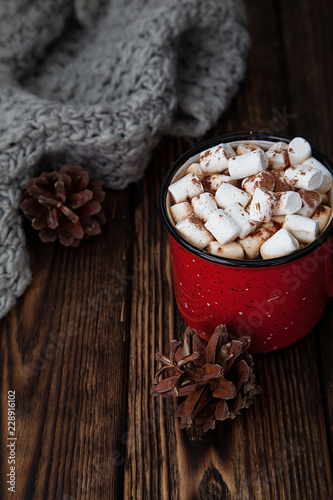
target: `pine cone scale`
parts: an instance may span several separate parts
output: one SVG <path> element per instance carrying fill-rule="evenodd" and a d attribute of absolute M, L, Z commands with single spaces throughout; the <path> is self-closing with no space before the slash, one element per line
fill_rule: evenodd
<path fill-rule="evenodd" d="M 64 219 L 62 226 L 70 234 L 75 238 L 80 239 L 82 239 L 84 235 L 84 232 L 82 227 L 79 221 L 73 222 L 69 220 Z"/>
<path fill-rule="evenodd" d="M 93 191 L 93 200 L 99 202 L 100 204 L 104 201 L 106 194 L 103 190 L 102 187 L 102 182 L 96 179 L 92 179 L 89 184 L 89 188 Z"/>
<path fill-rule="evenodd" d="M 57 233 L 59 238 L 61 242 L 64 246 L 72 246 L 74 242 L 74 238 L 71 233 L 66 230 L 65 228 L 60 226 L 60 227 L 57 228 Z"/>
<path fill-rule="evenodd" d="M 89 202 L 77 209 L 76 212 L 80 217 L 83 216 L 95 215 L 99 214 L 101 210 L 101 206 L 99 202 L 93 201 L 89 201 Z"/>
<path fill-rule="evenodd" d="M 101 230 L 99 222 L 92 217 L 90 216 L 86 216 L 81 218 L 80 217 L 81 224 L 83 229 L 86 236 L 92 236 L 100 234 Z"/>
<path fill-rule="evenodd" d="M 73 223 L 74 223 L 78 222 L 79 218 L 77 214 L 76 214 L 68 207 L 62 204 L 59 206 L 61 213 L 69 220 Z"/>
<path fill-rule="evenodd" d="M 170 394 L 177 395 L 178 395 L 178 391 L 176 388 L 177 383 L 179 378 L 179 375 L 175 376 L 173 376 L 166 379 L 164 379 L 155 386 L 152 391 L 152 394 L 159 394 L 163 396 L 170 395 Z"/>
<path fill-rule="evenodd" d="M 27 218 L 31 219 L 38 214 L 41 208 L 39 203 L 34 200 L 35 199 L 29 198 L 31 199 L 26 199 L 21 202 L 21 208 L 24 212 Z"/>
<path fill-rule="evenodd" d="M 39 195 L 37 199 L 38 202 L 46 207 L 50 207 L 60 208 L 61 210 L 62 204 L 59 200 L 55 199 L 50 196 Z"/>
<path fill-rule="evenodd" d="M 220 337 L 220 332 L 218 331 L 214 331 L 207 346 L 206 353 L 206 362 L 209 363 L 216 363 L 218 345 Z"/>
<path fill-rule="evenodd" d="M 39 234 L 41 241 L 46 242 L 44 243 L 51 242 L 56 241 L 56 240 L 58 237 L 57 233 L 51 229 L 47 227 L 41 229 Z"/>
<path fill-rule="evenodd" d="M 218 398 L 226 400 L 231 399 L 235 397 L 237 393 L 236 388 L 233 383 L 229 381 L 223 376 L 221 376 L 218 381 L 218 385 L 217 385 L 216 389 L 214 389 L 212 395 L 216 398 Z"/>
<path fill-rule="evenodd" d="M 204 391 L 204 386 L 200 387 L 196 387 L 189 395 L 186 399 L 185 402 L 180 405 L 177 410 L 176 415 L 181 418 L 181 426 L 189 426 L 192 422 L 192 414 L 195 408 L 199 401 L 203 391 Z"/>
<path fill-rule="evenodd" d="M 70 205 L 69 205 L 71 209 L 76 209 L 83 206 L 91 200 L 92 200 L 93 196 L 93 192 L 88 189 L 84 189 L 86 190 L 81 191 L 78 193 L 70 194 L 68 197 L 69 202 L 70 200 Z"/>
<path fill-rule="evenodd" d="M 59 224 L 58 222 L 57 213 L 55 209 L 49 209 L 47 213 L 47 224 L 50 229 L 55 229 L 57 228 Z"/>
<path fill-rule="evenodd" d="M 181 360 L 179 361 L 178 365 L 179 367 L 183 367 L 185 365 L 198 359 L 199 355 L 199 354 L 195 352 L 195 353 L 189 355 L 185 357 Z"/>
<path fill-rule="evenodd" d="M 63 181 L 64 180 L 58 179 L 60 180 L 56 181 L 54 185 L 55 189 L 55 195 L 57 199 L 58 200 L 62 203 L 65 203 L 66 201 L 66 194 L 65 185 Z"/>
<path fill-rule="evenodd" d="M 238 380 L 236 389 L 239 390 L 244 383 L 247 382 L 252 372 L 251 368 L 249 366 L 244 360 L 245 359 L 241 359 L 235 365 L 235 370 L 237 373 L 237 378 Z"/>
<path fill-rule="evenodd" d="M 36 185 L 33 185 L 29 190 L 29 194 L 38 202 L 40 197 L 44 197 L 46 199 L 51 199 L 55 201 L 58 201 L 53 193 L 49 192 L 46 190 L 41 188 Z"/>
<path fill-rule="evenodd" d="M 207 363 L 203 367 L 199 367 L 192 371 L 189 371 L 187 376 L 192 380 L 198 384 L 205 384 L 211 380 L 217 378 L 221 376 L 222 369 L 220 365 Z"/>
<path fill-rule="evenodd" d="M 40 230 L 46 227 L 47 227 L 48 223 L 47 222 L 47 217 L 45 212 L 38 214 L 32 221 L 32 227 L 37 230 Z"/>
<path fill-rule="evenodd" d="M 216 420 L 223 420 L 227 418 L 228 412 L 228 408 L 226 402 L 227 401 L 221 400 L 217 403 L 215 411 L 215 416 Z"/>

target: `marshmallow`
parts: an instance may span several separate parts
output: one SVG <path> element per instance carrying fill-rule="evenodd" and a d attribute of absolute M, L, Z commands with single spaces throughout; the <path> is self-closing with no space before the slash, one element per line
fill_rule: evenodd
<path fill-rule="evenodd" d="M 185 176 L 172 184 L 168 187 L 168 191 L 170 192 L 175 203 L 179 203 L 185 201 L 187 201 L 193 197 L 200 194 L 204 192 L 204 189 L 202 184 L 198 178 L 194 173 L 190 173 Z"/>
<path fill-rule="evenodd" d="M 243 180 L 241 186 L 248 194 L 253 195 L 257 187 L 264 188 L 270 191 L 273 191 L 275 184 L 275 178 L 270 172 L 266 171 L 261 171 L 255 175 L 247 177 Z"/>
<path fill-rule="evenodd" d="M 329 206 L 321 205 L 319 206 L 318 206 L 312 217 L 312 219 L 318 221 L 319 226 L 318 228 L 318 232 L 320 233 L 324 230 L 330 219 L 331 214 L 332 210 Z"/>
<path fill-rule="evenodd" d="M 235 240 L 239 234 L 240 229 L 230 216 L 225 213 L 223 209 L 218 209 L 211 214 L 205 224 L 205 226 L 212 234 L 218 242 L 222 245 L 229 242 Z"/>
<path fill-rule="evenodd" d="M 301 163 L 307 159 L 312 156 L 312 152 L 311 147 L 308 141 L 300 137 L 296 137 L 290 141 L 288 148 L 289 159 L 291 165 L 295 165 Z"/>
<path fill-rule="evenodd" d="M 321 204 L 322 200 L 322 196 L 319 192 L 315 191 L 308 191 L 301 188 L 298 192 L 300 196 L 302 201 L 302 205 L 301 209 L 297 211 L 297 214 L 307 217 L 312 217 L 317 207 Z"/>
<path fill-rule="evenodd" d="M 286 228 L 282 228 L 278 231 L 261 245 L 260 250 L 261 257 L 264 259 L 275 258 L 283 256 L 288 254 L 298 249 L 299 247 L 299 242 Z"/>
<path fill-rule="evenodd" d="M 284 170 L 281 168 L 275 168 L 277 169 L 270 170 L 270 172 L 273 176 L 275 180 L 274 191 L 277 192 L 281 192 L 291 190 L 291 186 L 285 181 L 284 176 Z"/>
<path fill-rule="evenodd" d="M 274 221 L 270 221 L 261 225 L 254 233 L 249 235 L 243 239 L 236 240 L 242 246 L 247 259 L 257 259 L 261 245 L 280 229 L 281 225 Z"/>
<path fill-rule="evenodd" d="M 202 180 L 205 175 L 201 168 L 199 163 L 193 163 L 189 165 L 186 171 L 187 175 L 189 173 L 193 173 L 200 179 L 198 180 Z"/>
<path fill-rule="evenodd" d="M 211 174 L 205 176 L 202 181 L 205 190 L 212 192 L 216 192 L 217 190 L 223 182 L 229 183 L 234 185 L 237 184 L 237 180 L 233 180 L 229 175 L 219 174 Z"/>
<path fill-rule="evenodd" d="M 175 227 L 181 234 L 185 238 L 191 243 L 199 248 L 203 249 L 207 246 L 209 242 L 213 240 L 213 236 L 208 232 L 203 223 L 195 214 L 191 214 L 191 215 L 177 223 Z"/>
<path fill-rule="evenodd" d="M 282 168 L 283 169 L 289 166 L 288 144 L 281 142 L 277 142 L 269 148 L 266 152 L 267 157 L 269 161 L 269 168 L 274 169 L 278 169 Z"/>
<path fill-rule="evenodd" d="M 314 190 L 318 189 L 321 185 L 323 181 L 323 173 L 318 169 L 311 166 L 303 165 L 299 165 L 293 166 L 285 170 L 284 178 L 287 183 L 299 189 Z"/>
<path fill-rule="evenodd" d="M 227 183 L 222 183 L 216 192 L 215 197 L 217 203 L 220 208 L 225 208 L 229 205 L 235 202 L 240 203 L 243 207 L 247 206 L 251 199 L 251 196 L 247 193 L 231 184 Z"/>
<path fill-rule="evenodd" d="M 250 218 L 256 221 L 260 221 L 265 222 L 270 220 L 273 215 L 276 202 L 274 194 L 266 190 L 260 189 L 262 188 L 257 188 L 254 193 L 251 203 L 250 208 Z"/>
<path fill-rule="evenodd" d="M 228 168 L 228 163 L 230 158 L 235 156 L 235 152 L 231 146 L 227 144 L 220 144 L 215 146 L 200 153 L 199 162 L 202 169 L 204 173 L 218 173 L 222 172 Z"/>
<path fill-rule="evenodd" d="M 233 241 L 225 244 L 221 245 L 215 240 L 208 244 L 208 252 L 221 257 L 236 259 L 240 259 L 240 260 L 244 259 L 244 251 L 242 247 L 239 243 Z"/>
<path fill-rule="evenodd" d="M 271 219 L 270 221 L 262 223 L 260 227 L 266 229 L 271 232 L 271 235 L 276 233 L 277 231 L 281 229 L 282 225 L 278 221 Z M 280 216 L 276 216 L 274 217 L 278 217 Z M 284 218 L 285 220 L 285 215 Z"/>
<path fill-rule="evenodd" d="M 265 153 L 261 149 L 257 149 L 249 153 L 243 154 L 243 155 L 230 158 L 229 163 L 229 175 L 234 179 L 241 179 L 245 177 L 257 174 L 260 171 L 266 170 L 268 166 L 268 159 Z"/>
<path fill-rule="evenodd" d="M 333 183 L 333 176 L 329 170 L 321 163 L 319 161 L 312 157 L 310 157 L 301 164 L 313 167 L 319 170 L 323 173 L 323 181 L 321 185 L 317 190 L 321 193 L 326 193 L 332 187 Z"/>
<path fill-rule="evenodd" d="M 327 205 L 331 204 L 329 202 L 329 193 L 322 193 L 322 200 L 321 204 L 323 205 Z"/>
<path fill-rule="evenodd" d="M 273 213 L 275 215 L 281 215 L 292 214 L 297 212 L 301 209 L 302 205 L 302 198 L 298 192 L 290 191 L 275 193 L 276 203 Z"/>
<path fill-rule="evenodd" d="M 275 221 L 280 224 L 281 224 L 282 227 L 285 217 L 285 215 L 273 215 L 272 219 L 271 220 L 271 221 Z"/>
<path fill-rule="evenodd" d="M 283 227 L 287 228 L 299 241 L 306 244 L 312 242 L 316 237 L 318 232 L 319 226 L 319 222 L 310 218 L 299 215 L 292 214 L 290 215 L 286 215 Z"/>
<path fill-rule="evenodd" d="M 244 209 L 240 203 L 236 202 L 225 208 L 225 212 L 229 215 L 240 228 L 239 238 L 244 238 L 251 233 L 255 231 L 257 224 L 251 220 L 249 215 Z"/>
<path fill-rule="evenodd" d="M 259 146 L 252 142 L 243 142 L 245 143 L 238 144 L 236 151 L 237 155 L 242 155 L 258 149 L 262 150 L 263 151 Z"/>
<path fill-rule="evenodd" d="M 194 211 L 197 216 L 205 222 L 206 222 L 210 214 L 218 208 L 213 195 L 205 192 L 197 196 L 192 198 L 191 203 Z"/>
<path fill-rule="evenodd" d="M 177 223 L 190 215 L 193 211 L 191 204 L 188 202 L 181 202 L 170 207 L 170 211 L 175 223 Z"/>

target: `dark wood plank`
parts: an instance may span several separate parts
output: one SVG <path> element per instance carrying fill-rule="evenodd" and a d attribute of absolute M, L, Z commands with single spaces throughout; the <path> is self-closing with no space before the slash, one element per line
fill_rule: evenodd
<path fill-rule="evenodd" d="M 291 112 L 296 115 L 291 124 L 291 133 L 307 137 L 313 146 L 319 149 L 332 159 L 333 154 L 333 147 L 330 131 L 333 115 L 333 102 L 331 93 L 333 84 L 333 71 L 331 61 L 331 55 L 333 47 L 333 35 L 331 27 L 331 21 L 333 14 L 333 3 L 322 0 L 314 2 L 307 0 L 300 2 L 290 2 L 286 0 L 279 0 L 279 12 L 281 19 L 283 44 L 282 49 L 282 56 L 285 63 L 288 77 L 287 82 Z"/>
<path fill-rule="evenodd" d="M 161 456 L 166 457 L 169 452 L 169 444 L 166 440 L 164 414 L 160 410 L 158 403 L 150 394 L 150 386 L 155 370 L 154 352 L 165 348 L 173 332 L 173 324 L 174 306 L 172 294 L 172 283 L 170 261 L 168 253 L 167 236 L 162 225 L 161 218 L 156 216 L 159 212 L 158 199 L 160 185 L 166 166 L 173 156 L 169 141 L 164 141 L 164 147 L 159 147 L 154 157 L 153 168 L 137 190 L 136 197 L 136 212 L 135 217 L 137 237 L 134 247 L 134 270 L 129 375 L 128 398 L 128 434 L 126 442 L 127 448 L 124 483 L 125 493 L 123 498 L 158 498 L 162 487 L 164 493 L 169 490 L 169 476 L 166 461 L 157 474 L 151 465 L 159 463 Z"/>
<path fill-rule="evenodd" d="M 131 262 L 133 216 L 130 205 L 132 194 L 130 189 L 123 193 L 108 192 L 105 206 L 108 219 L 101 235 L 85 242 L 75 249 L 66 249 L 57 244 L 42 245 L 35 236 L 30 235 L 29 248 L 34 281 L 15 309 L 2 323 L 1 348 L 1 381 L 2 385 L 1 412 L 2 419 L 1 450 L 5 450 L 7 402 L 7 390 L 15 390 L 17 397 L 17 415 L 16 492 L 17 498 L 69 498 L 120 498 L 122 494 L 121 465 L 123 461 L 121 436 L 124 431 L 125 416 L 122 403 L 126 392 L 126 373 L 129 320 L 128 312 L 130 285 L 132 279 Z M 7 460 L 2 460 L 1 478 L 5 478 L 8 471 Z"/>
<path fill-rule="evenodd" d="M 16 390 L 17 399 L 17 468 L 16 497 L 24 499 L 103 499 L 111 498 L 272 500 L 283 499 L 327 499 L 332 497 L 331 470 L 329 460 L 329 435 L 332 430 L 332 302 L 314 332 L 296 345 L 283 351 L 255 357 L 257 378 L 264 391 L 254 405 L 234 420 L 221 423 L 215 431 L 205 434 L 198 428 L 181 431 L 174 415 L 176 404 L 151 397 L 150 389 L 157 366 L 153 357 L 156 351 L 168 352 L 170 339 L 180 336 L 186 327 L 174 303 L 167 235 L 159 215 L 158 196 L 162 178 L 174 159 L 194 144 L 193 140 L 174 140 L 166 138 L 156 150 L 150 168 L 142 182 L 120 193 L 109 192 L 106 203 L 108 222 L 101 236 L 86 242 L 77 249 L 65 249 L 57 245 L 42 245 L 28 232 L 34 278 L 31 286 L 12 313 L 2 321 L 0 361 L 1 400 L 0 473 L 3 498 L 10 498 L 3 481 L 8 471 L 6 456 L 7 390 Z M 247 75 L 227 113 L 206 137 L 241 130 L 253 130 L 304 136 L 333 159 L 333 147 L 330 140 L 332 71 L 331 51 L 333 35 L 331 31 L 332 5 L 326 0 L 295 2 L 283 0 L 246 0 L 252 42 Z"/>
<path fill-rule="evenodd" d="M 325 420 L 319 387 L 315 339 L 313 334 L 289 349 L 266 356 L 256 356 L 257 375 L 264 392 L 254 405 L 235 420 L 223 423 L 212 433 L 205 435 L 197 428 L 181 431 L 173 412 L 174 404 L 153 401 L 148 397 L 154 371 L 152 362 L 153 354 L 162 347 L 168 352 L 168 340 L 179 336 L 184 329 L 184 324 L 170 298 L 171 277 L 163 233 L 154 218 L 148 217 L 156 208 L 158 191 L 162 176 L 160 170 L 165 171 L 177 156 L 189 147 L 189 143 L 173 141 L 172 146 L 165 145 L 156 152 L 151 168 L 143 182 L 141 201 L 137 208 L 137 227 L 144 227 L 144 237 L 141 230 L 134 251 L 137 284 L 133 293 L 132 314 L 136 319 L 133 326 L 129 380 L 128 442 L 124 481 L 126 498 L 194 499 L 199 498 L 285 499 L 306 498 L 327 499 L 332 492 Z M 206 137 L 236 130 L 259 130 L 279 134 L 291 134 L 297 127 L 298 117 L 291 106 L 285 61 L 281 50 L 279 11 L 275 2 L 247 2 L 253 43 L 247 76 L 227 115 Z M 167 292 L 157 309 L 156 297 L 163 284 Z"/>
<path fill-rule="evenodd" d="M 332 333 L 333 329 L 333 300 L 330 299 L 325 316 L 324 316 L 319 324 L 316 328 L 314 333 L 317 344 L 318 360 L 318 368 L 320 384 L 320 392 L 323 402 L 325 414 L 326 428 L 328 436 L 328 443 L 329 447 L 331 464 L 333 463 L 333 378 L 332 371 L 333 361 L 332 359 L 333 343 Z"/>
<path fill-rule="evenodd" d="M 253 407 L 233 421 L 221 423 L 215 431 L 205 436 L 199 428 L 183 431 L 179 431 L 179 423 L 174 416 L 175 403 L 152 400 L 148 393 L 154 374 L 153 353 L 157 351 L 168 352 L 169 340 L 179 337 L 185 326 L 170 298 L 171 274 L 167 245 L 159 224 L 148 216 L 156 207 L 156 195 L 161 179 L 161 171 L 152 168 L 143 183 L 143 195 L 137 209 L 137 227 L 144 227 L 145 236 L 139 231 L 140 236 L 134 248 L 135 262 L 134 298 L 132 306 L 136 320 L 132 325 L 129 385 L 127 451 L 124 482 L 125 498 L 224 498 L 214 495 L 213 491 L 222 492 L 225 498 L 286 498 L 327 498 L 331 488 L 326 429 L 318 384 L 313 335 L 309 336 L 294 347 L 266 356 L 256 356 L 256 369 L 259 383 L 264 391 Z M 159 165 L 169 161 L 170 150 L 167 145 L 156 153 Z M 163 301 L 156 303 L 163 285 Z"/>
<path fill-rule="evenodd" d="M 280 0 L 280 13 L 282 21 L 284 46 L 283 53 L 288 75 L 288 89 L 292 106 L 292 112 L 297 117 L 291 124 L 292 133 L 306 136 L 313 146 L 333 160 L 333 144 L 331 138 L 331 125 L 333 117 L 333 101 L 331 93 L 333 86 L 333 71 L 331 54 L 333 47 L 333 35 L 331 27 L 331 21 L 333 14 L 333 4 L 324 0 L 313 2 L 306 0 L 300 3 Z M 318 366 L 320 374 L 321 388 L 325 403 L 327 427 L 331 449 L 331 458 L 333 459 L 333 374 L 329 367 L 333 367 L 333 356 L 331 335 L 333 328 L 333 322 L 332 301 L 330 301 L 325 318 L 315 333 L 320 356 Z"/>
<path fill-rule="evenodd" d="M 226 115 L 206 136 L 214 136 L 231 132 L 252 131 L 286 135 L 290 134 L 290 124 L 295 118 L 292 112 L 287 89 L 287 80 L 285 63 L 281 49 L 282 42 L 281 38 L 279 17 L 276 2 L 272 0 L 268 1 L 260 0 L 253 2 L 246 0 L 246 8 L 251 45 L 247 60 L 248 64 L 245 78 L 240 86 L 240 91 L 232 103 Z"/>

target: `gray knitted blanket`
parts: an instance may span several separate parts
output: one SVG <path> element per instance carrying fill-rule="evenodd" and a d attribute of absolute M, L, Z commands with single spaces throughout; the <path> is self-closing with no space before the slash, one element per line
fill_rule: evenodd
<path fill-rule="evenodd" d="M 1 0 L 0 7 L 0 317 L 5 315 L 24 291 L 31 279 L 19 207 L 26 180 L 39 172 L 41 162 L 56 165 L 63 163 L 81 164 L 92 176 L 101 180 L 106 187 L 122 188 L 142 177 L 153 149 L 163 134 L 199 137 L 210 128 L 226 108 L 244 74 L 244 60 L 248 43 L 241 0 Z"/>

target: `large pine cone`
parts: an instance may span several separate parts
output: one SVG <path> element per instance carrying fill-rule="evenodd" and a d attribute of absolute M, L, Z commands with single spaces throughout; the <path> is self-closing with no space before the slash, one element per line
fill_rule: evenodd
<path fill-rule="evenodd" d="M 38 177 L 29 179 L 20 207 L 27 218 L 32 221 L 32 227 L 39 231 L 40 239 L 44 242 L 50 242 L 59 239 L 64 246 L 78 246 L 82 239 L 99 234 L 101 230 L 100 225 L 105 223 L 105 216 L 101 206 L 105 196 L 101 182 L 97 180 L 90 180 L 88 173 L 80 166 L 63 165 L 59 171 L 44 172 Z"/>
<path fill-rule="evenodd" d="M 189 427 L 192 423 L 203 424 L 203 431 L 214 428 L 217 420 L 223 420 L 227 418 L 234 418 L 242 408 L 247 408 L 253 401 L 255 396 L 261 392 L 260 387 L 256 385 L 252 357 L 247 351 L 250 344 L 250 337 L 243 337 L 230 340 L 225 325 L 218 325 L 208 342 L 201 339 L 197 331 L 188 327 L 185 332 L 183 342 L 171 341 L 171 347 L 170 358 L 157 352 L 156 357 L 163 365 L 156 374 L 151 394 L 166 397 L 187 397 L 178 407 L 176 415 L 181 418 L 181 428 Z M 169 373 L 167 377 L 159 381 L 161 374 Z"/>

